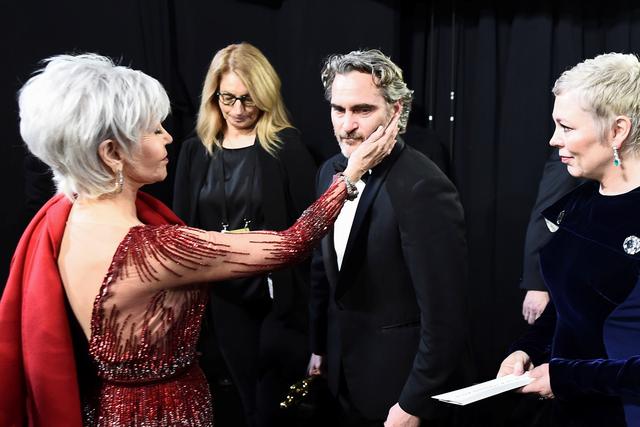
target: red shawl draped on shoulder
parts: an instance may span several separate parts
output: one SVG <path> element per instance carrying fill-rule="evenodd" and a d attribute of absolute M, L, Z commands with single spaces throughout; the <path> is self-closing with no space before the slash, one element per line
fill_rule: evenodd
<path fill-rule="evenodd" d="M 0 302 L 0 427 L 23 427 L 26 419 L 29 426 L 82 427 L 82 416 L 72 341 L 65 306 L 65 294 L 57 266 L 57 259 L 68 216 L 72 205 L 70 201 L 62 195 L 57 195 L 47 202 L 33 219 L 20 239 L 12 261 L 8 281 Z M 136 205 L 139 219 L 144 223 L 152 225 L 183 224 L 172 211 L 158 200 L 139 191 Z"/>

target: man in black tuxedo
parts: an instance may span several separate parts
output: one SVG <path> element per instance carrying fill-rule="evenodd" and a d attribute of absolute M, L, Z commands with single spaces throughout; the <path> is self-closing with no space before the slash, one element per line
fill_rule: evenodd
<path fill-rule="evenodd" d="M 351 426 L 414 426 L 451 425 L 446 406 L 429 397 L 469 383 L 471 362 L 468 341 L 465 289 L 467 265 L 463 212 L 455 187 L 432 161 L 407 145 L 399 138 L 390 155 L 369 173 L 367 180 L 356 183 L 361 196 L 345 205 L 329 235 L 323 240 L 312 261 L 310 308 L 312 356 L 309 367 L 310 375 L 327 374 L 330 389 L 337 397 L 341 407 L 341 423 Z M 318 174 L 317 191 L 321 194 L 355 148 L 380 126 L 386 126 L 395 115 L 400 115 L 399 132 L 405 131 L 413 94 L 404 83 L 401 70 L 378 50 L 368 50 L 333 56 L 327 59 L 322 72 L 322 79 L 331 108 L 331 119 L 341 152 L 323 164 Z"/>

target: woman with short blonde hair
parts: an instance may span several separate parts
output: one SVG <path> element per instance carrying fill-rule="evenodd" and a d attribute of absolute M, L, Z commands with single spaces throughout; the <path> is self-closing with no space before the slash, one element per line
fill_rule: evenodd
<path fill-rule="evenodd" d="M 512 352 L 502 363 L 498 376 L 528 372 L 533 381 L 520 390 L 524 393 L 533 393 L 553 402 L 553 425 L 589 427 L 640 427 L 640 255 L 637 213 L 640 209 L 640 157 L 639 152 L 640 62 L 634 54 L 608 53 L 583 61 L 561 75 L 553 87 L 555 102 L 552 116 L 556 127 L 550 141 L 570 175 L 588 180 L 541 212 L 553 236 L 540 252 L 540 268 L 552 300 L 527 333 L 511 347 Z"/>

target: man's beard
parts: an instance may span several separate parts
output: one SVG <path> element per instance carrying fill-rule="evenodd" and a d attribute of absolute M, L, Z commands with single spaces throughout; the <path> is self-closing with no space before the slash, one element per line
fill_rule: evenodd
<path fill-rule="evenodd" d="M 338 136 L 339 146 L 342 154 L 347 158 L 349 158 L 351 153 L 357 148 L 357 146 L 363 142 L 365 138 L 363 138 L 360 134 L 352 133 L 353 134 Z M 343 138 L 351 140 L 348 143 L 343 140 Z"/>
<path fill-rule="evenodd" d="M 371 135 L 365 136 L 359 132 L 359 129 L 356 129 L 349 133 L 335 134 L 340 146 L 341 153 L 347 158 L 349 158 L 351 152 L 353 152 L 357 147 L 360 144 L 367 139 Z M 384 121 L 378 126 L 384 126 L 389 123 L 393 115 L 392 111 L 389 110 L 386 117 L 382 120 Z M 345 139 L 350 140 L 349 143 L 344 142 Z M 372 133 L 376 131 L 377 127 L 376 128 Z"/>

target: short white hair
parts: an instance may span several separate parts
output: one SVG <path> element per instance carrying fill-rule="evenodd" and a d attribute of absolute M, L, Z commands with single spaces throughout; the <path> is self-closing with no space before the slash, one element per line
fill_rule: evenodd
<path fill-rule="evenodd" d="M 57 189 L 72 199 L 77 194 L 93 198 L 113 192 L 116 187 L 114 174 L 102 161 L 98 153 L 99 144 L 106 139 L 113 139 L 121 146 L 125 154 L 129 156 L 143 133 L 149 132 L 166 118 L 170 110 L 169 99 L 162 85 L 155 79 L 139 71 L 117 65 L 109 58 L 95 54 L 53 56 L 43 61 L 46 65 L 35 73 L 19 91 L 20 133 L 30 151 L 48 165 L 52 170 Z"/>
<path fill-rule="evenodd" d="M 603 141 L 612 125 L 615 116 L 624 115 L 630 118 L 632 126 L 628 137 L 622 148 L 622 154 L 636 154 L 640 152 L 640 62 L 635 54 L 607 53 L 586 60 L 566 71 L 556 80 L 552 92 L 556 96 L 570 92 L 575 93 L 580 101 L 581 107 L 592 114 L 600 132 L 600 136 Z"/>

